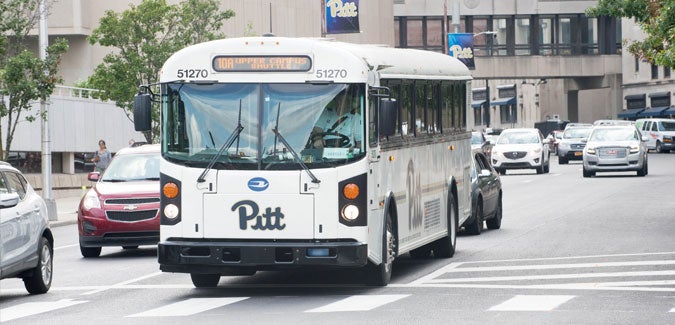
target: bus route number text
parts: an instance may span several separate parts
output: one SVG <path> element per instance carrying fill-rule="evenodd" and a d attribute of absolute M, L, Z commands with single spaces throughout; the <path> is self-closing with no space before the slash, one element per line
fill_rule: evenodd
<path fill-rule="evenodd" d="M 346 69 L 317 69 L 316 72 L 316 77 L 321 79 L 322 78 L 334 79 L 337 78 L 346 78 L 348 74 Z"/>
<path fill-rule="evenodd" d="M 205 69 L 178 69 L 177 72 L 177 78 L 204 78 L 208 77 L 208 71 Z"/>

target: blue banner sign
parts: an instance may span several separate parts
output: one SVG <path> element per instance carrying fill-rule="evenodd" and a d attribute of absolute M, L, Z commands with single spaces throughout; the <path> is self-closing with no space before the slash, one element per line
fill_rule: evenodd
<path fill-rule="evenodd" d="M 360 33 L 359 24 L 359 19 L 358 0 L 326 0 L 325 3 L 326 31 L 328 34 L 349 33 Z"/>
<path fill-rule="evenodd" d="M 473 34 L 465 33 L 448 33 L 448 54 L 456 58 L 466 65 L 470 69 L 475 69 L 474 55 Z"/>

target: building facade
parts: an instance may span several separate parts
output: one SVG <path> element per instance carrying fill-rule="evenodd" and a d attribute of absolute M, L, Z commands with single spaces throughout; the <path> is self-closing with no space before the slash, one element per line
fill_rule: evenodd
<path fill-rule="evenodd" d="M 645 60 L 636 57 L 627 51 L 622 54 L 623 77 L 622 81 L 623 99 L 623 110 L 618 114 L 619 118 L 634 120 L 639 118 L 654 117 L 662 117 L 675 118 L 675 80 L 669 68 L 651 64 Z M 622 19 L 623 37 L 629 42 L 642 39 L 646 36 L 638 25 L 631 19 Z"/>
<path fill-rule="evenodd" d="M 552 0 L 448 0 L 448 22 L 447 31 L 473 34 L 475 66 L 474 75 L 473 121 L 474 129 L 518 127 L 531 127 L 538 121 L 555 118 L 577 122 L 590 122 L 597 119 L 615 116 L 621 109 L 621 26 L 616 19 L 607 17 L 591 18 L 583 14 L 587 8 L 596 5 L 598 1 Z M 444 0 L 398 0 L 394 2 L 395 46 L 444 51 L 446 44 L 444 34 Z M 459 1 L 459 22 L 452 22 L 453 1 Z"/>

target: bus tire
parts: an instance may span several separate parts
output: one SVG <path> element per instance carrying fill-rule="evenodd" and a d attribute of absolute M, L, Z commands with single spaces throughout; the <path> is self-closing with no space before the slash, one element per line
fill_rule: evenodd
<path fill-rule="evenodd" d="M 193 285 L 197 288 L 212 288 L 217 286 L 220 280 L 220 274 L 202 274 L 192 273 L 190 274 Z"/>
<path fill-rule="evenodd" d="M 394 228 L 393 220 L 390 212 L 387 212 L 385 225 L 383 233 L 382 244 L 382 261 L 379 265 L 375 265 L 369 262 L 368 269 L 368 285 L 373 286 L 385 286 L 390 282 L 393 268 L 393 262 L 396 256 L 397 240 L 396 232 Z"/>
<path fill-rule="evenodd" d="M 452 192 L 449 192 L 448 197 L 448 206 L 447 210 L 448 226 L 448 234 L 446 237 L 439 239 L 436 243 L 434 252 L 436 257 L 443 258 L 450 258 L 454 255 L 456 247 L 456 242 L 458 223 L 458 217 L 457 204 L 453 195 Z"/>

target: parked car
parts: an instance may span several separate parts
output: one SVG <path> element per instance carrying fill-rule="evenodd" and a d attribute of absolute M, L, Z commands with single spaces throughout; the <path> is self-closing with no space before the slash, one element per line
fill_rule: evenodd
<path fill-rule="evenodd" d="M 601 120 L 597 120 L 593 122 L 593 126 L 597 126 L 616 125 L 634 125 L 635 123 L 634 121 L 626 120 L 619 120 L 603 119 Z"/>
<path fill-rule="evenodd" d="M 560 140 L 562 139 L 562 135 L 563 131 L 561 130 L 554 130 L 550 132 L 546 138 L 545 142 L 548 143 L 549 148 L 549 152 L 556 154 Z"/>
<path fill-rule="evenodd" d="M 46 293 L 51 287 L 53 271 L 53 247 L 54 243 L 52 233 L 49 227 L 49 218 L 46 205 L 41 196 L 37 194 L 20 171 L 8 163 L 0 161 L 0 279 L 11 278 L 22 278 L 27 291 L 32 294 L 39 294 Z"/>
<path fill-rule="evenodd" d="M 504 175 L 508 169 L 536 169 L 537 174 L 548 173 L 550 169 L 550 156 L 548 144 L 546 144 L 540 130 L 533 128 L 516 128 L 512 129 L 507 129 L 502 132 L 492 150 L 492 161 L 494 169 L 499 173 Z"/>
<path fill-rule="evenodd" d="M 595 126 L 588 138 L 586 146 L 583 153 L 583 177 L 590 177 L 599 172 L 636 171 L 638 176 L 646 176 L 648 173 L 648 159 L 646 143 L 647 137 L 641 134 L 634 125 L 611 125 L 607 126 Z"/>
<path fill-rule="evenodd" d="M 101 175 L 97 172 L 89 172 L 88 179 L 97 183 L 83 196 L 78 209 L 78 224 L 80 249 L 82 256 L 87 258 L 100 256 L 102 246 L 121 246 L 125 249 L 134 249 L 141 245 L 155 245 L 159 240 L 159 179 L 160 145 L 145 145 L 140 147 L 125 148 L 117 152 L 107 169 Z"/>
<path fill-rule="evenodd" d="M 491 155 L 492 145 L 490 141 L 486 139 L 486 138 L 482 132 L 472 131 L 472 137 L 471 144 L 472 152 L 478 151 L 483 153 L 489 158 Z"/>
<path fill-rule="evenodd" d="M 653 118 L 646 119 L 638 119 L 635 124 L 643 135 L 647 136 L 647 140 L 646 145 L 648 149 L 656 151 L 660 153 L 666 153 L 671 151 L 669 150 L 675 150 L 675 145 L 673 141 L 675 138 L 675 119 Z"/>
<path fill-rule="evenodd" d="M 586 144 L 585 140 L 592 130 L 592 126 L 574 126 L 572 127 L 568 127 L 563 133 L 562 138 L 558 146 L 557 156 L 559 164 L 567 164 L 569 160 L 583 160 L 583 150 Z"/>
<path fill-rule="evenodd" d="M 498 229 L 501 227 L 502 215 L 502 191 L 501 182 L 498 174 L 491 166 L 487 157 L 482 152 L 475 152 L 470 171 L 471 185 L 472 212 L 471 217 L 465 222 L 464 226 L 468 233 L 475 235 L 479 235 L 483 229 L 483 223 L 484 221 L 489 229 Z"/>

